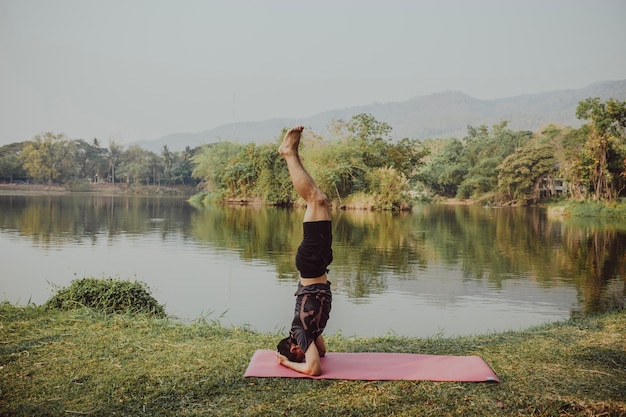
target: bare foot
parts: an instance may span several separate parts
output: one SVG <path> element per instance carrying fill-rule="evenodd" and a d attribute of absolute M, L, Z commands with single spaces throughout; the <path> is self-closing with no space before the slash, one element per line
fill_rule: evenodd
<path fill-rule="evenodd" d="M 302 126 L 298 126 L 292 128 L 286 133 L 282 143 L 278 150 L 280 155 L 287 156 L 291 154 L 297 154 L 302 131 L 303 131 L 304 127 Z"/>

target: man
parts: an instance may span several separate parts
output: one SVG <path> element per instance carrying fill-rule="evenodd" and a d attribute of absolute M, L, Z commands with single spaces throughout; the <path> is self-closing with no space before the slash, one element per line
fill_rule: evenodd
<path fill-rule="evenodd" d="M 321 358 L 327 352 L 322 334 L 329 316 L 332 301 L 331 284 L 327 279 L 327 267 L 332 261 L 332 233 L 328 198 L 318 187 L 301 162 L 298 150 L 303 126 L 297 126 L 287 132 L 278 151 L 286 160 L 293 185 L 296 191 L 306 201 L 306 209 L 303 221 L 303 239 L 296 253 L 296 264 L 301 276 L 296 294 L 295 312 L 289 337 L 280 341 L 277 347 L 277 360 L 282 365 L 304 374 L 317 376 L 321 374 Z"/>

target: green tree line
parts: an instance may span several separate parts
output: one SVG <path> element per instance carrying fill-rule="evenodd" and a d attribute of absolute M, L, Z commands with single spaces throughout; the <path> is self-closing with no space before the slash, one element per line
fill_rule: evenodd
<path fill-rule="evenodd" d="M 69 184 L 76 181 L 85 182 L 102 182 L 153 185 L 168 185 L 189 184 L 197 182 L 192 176 L 193 166 L 191 159 L 194 151 L 187 147 L 183 152 L 172 152 L 165 145 L 159 154 L 132 145 L 126 149 L 113 141 L 106 147 L 101 146 L 97 138 L 90 142 L 81 139 L 71 140 L 61 134 L 54 134 L 49 132 L 35 136 L 34 140 L 8 145 L 0 148 L 0 179 L 6 182 L 23 181 L 45 184 Z"/>
<path fill-rule="evenodd" d="M 588 198 L 605 201 L 612 201 L 624 196 L 626 184 L 626 103 L 613 100 L 602 102 L 597 98 L 591 98 L 580 102 L 577 108 L 577 117 L 587 122 L 578 129 L 550 125 L 538 132 L 513 131 L 508 128 L 506 121 L 492 127 L 481 126 L 477 128 L 469 127 L 467 136 L 461 140 L 453 139 L 434 141 L 430 144 L 431 155 L 419 175 L 420 182 L 430 191 L 448 197 L 477 198 L 496 203 L 533 204 L 546 197 L 551 197 L 561 194 L 565 197 L 577 199 Z"/>
<path fill-rule="evenodd" d="M 576 116 L 585 122 L 579 129 L 550 125 L 536 132 L 511 130 L 506 120 L 493 126 L 468 126 L 465 138 L 411 139 L 391 140 L 392 127 L 368 114 L 358 114 L 347 120 L 333 120 L 324 137 L 307 129 L 302 140 L 301 155 L 307 168 L 336 206 L 399 210 L 411 207 L 416 197 L 470 198 L 489 204 L 534 204 L 543 199 L 560 196 L 573 199 L 591 198 L 600 201 L 613 201 L 626 196 L 626 102 L 589 98 L 578 103 Z M 28 178 L 40 183 L 65 183 L 72 180 L 94 181 L 96 177 L 112 182 L 147 184 L 187 184 L 199 179 L 206 191 L 197 197 L 197 201 L 251 201 L 277 205 L 299 204 L 299 200 L 291 186 L 285 162 L 278 154 L 277 150 L 285 130 L 273 142 L 265 144 L 220 142 L 172 153 L 165 145 L 159 155 L 132 145 L 127 150 L 113 142 L 107 148 L 101 147 L 97 141 L 69 140 L 62 135 L 42 134 L 32 141 L 0 147 L 0 178 L 9 181 L 19 178 Z"/>
<path fill-rule="evenodd" d="M 373 209 L 402 209 L 410 206 L 410 196 L 408 192 L 416 187 L 416 174 L 427 151 L 418 140 L 406 138 L 393 143 L 390 136 L 391 126 L 367 114 L 358 114 L 348 121 L 333 121 L 329 127 L 332 137 L 327 139 L 306 130 L 302 140 L 301 155 L 305 165 L 319 185 L 338 206 L 356 205 Z M 225 142 L 209 145 L 192 158 L 196 165 L 194 174 L 204 179 L 207 191 L 203 198 L 222 201 L 256 201 L 277 205 L 290 205 L 299 203 L 297 195 L 291 185 L 286 163 L 278 153 L 278 148 L 284 134 L 284 130 L 273 143 L 260 145 L 252 144 L 240 146 Z"/>

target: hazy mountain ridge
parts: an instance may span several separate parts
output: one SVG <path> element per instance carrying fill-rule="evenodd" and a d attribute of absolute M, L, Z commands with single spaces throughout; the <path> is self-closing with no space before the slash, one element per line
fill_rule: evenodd
<path fill-rule="evenodd" d="M 406 137 L 420 139 L 440 137 L 464 137 L 468 126 L 492 125 L 508 119 L 510 129 L 534 131 L 550 123 L 567 126 L 578 127 L 583 123 L 576 118 L 575 111 L 579 102 L 589 97 L 600 97 L 603 101 L 612 98 L 622 101 L 626 100 L 626 80 L 597 82 L 581 89 L 561 90 L 489 100 L 477 99 L 459 91 L 448 91 L 418 97 L 402 102 L 377 103 L 327 111 L 304 119 L 293 119 L 285 118 L 224 124 L 213 129 L 195 133 L 175 133 L 153 140 L 133 143 L 147 149 L 158 152 L 166 144 L 170 150 L 181 150 L 188 146 L 193 147 L 222 140 L 243 143 L 264 143 L 277 139 L 282 128 L 297 123 L 302 124 L 320 133 L 325 132 L 331 120 L 348 119 L 357 114 L 369 113 L 379 120 L 387 123 L 393 128 L 392 135 L 395 140 Z"/>

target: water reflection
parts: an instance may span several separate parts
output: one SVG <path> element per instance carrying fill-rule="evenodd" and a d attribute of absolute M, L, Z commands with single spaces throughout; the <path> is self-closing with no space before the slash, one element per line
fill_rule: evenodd
<path fill-rule="evenodd" d="M 68 242 L 85 243 L 105 238 L 113 238 L 121 234 L 143 234 L 158 228 L 164 237 L 169 233 L 189 234 L 190 215 L 194 210 L 183 199 L 156 197 L 123 197 L 71 194 L 73 195 L 15 196 L 0 195 L 0 229 L 4 232 L 15 232 L 32 239 L 35 243 L 44 247 L 51 247 Z"/>
<path fill-rule="evenodd" d="M 355 211 L 333 212 L 334 254 L 331 275 L 335 293 L 349 304 L 334 303 L 332 320 L 339 329 L 361 329 L 353 333 L 367 335 L 370 326 L 377 326 L 377 335 L 390 329 L 403 334 L 414 333 L 415 316 L 436 322 L 453 334 L 523 326 L 557 318 L 623 309 L 625 299 L 626 231 L 623 226 L 595 221 L 557 221 L 547 218 L 543 209 L 528 209 L 430 205 L 416 208 L 412 213 L 378 213 Z M 28 259 L 43 259 L 40 267 L 55 271 L 49 263 L 61 261 L 41 257 L 51 251 L 66 255 L 64 268 L 74 271 L 91 271 L 88 265 L 97 264 L 102 274 L 139 274 L 140 279 L 163 291 L 171 308 L 196 317 L 209 306 L 230 311 L 233 317 L 256 314 L 250 311 L 251 298 L 282 283 L 289 294 L 297 278 L 293 257 L 301 236 L 302 210 L 250 206 L 195 208 L 177 198 L 111 197 L 92 195 L 40 196 L 0 196 L 0 251 L 24 255 L 2 260 L 12 276 L 2 276 L 3 295 L 11 301 L 28 298 L 18 281 Z M 187 292 L 202 288 L 206 295 L 193 310 L 189 305 L 189 294 L 170 300 L 177 287 L 169 280 L 186 280 Z M 239 284 L 241 279 L 243 297 L 221 295 Z M 56 284 L 65 285 L 76 276 L 50 277 Z M 277 322 L 255 326 L 263 330 L 282 326 Z M 172 269 L 166 277 L 154 277 L 167 269 Z M 39 274 L 30 264 L 28 274 Z M 232 319 L 238 326 L 247 319 Z M 279 302 L 290 306 L 291 298 Z"/>

